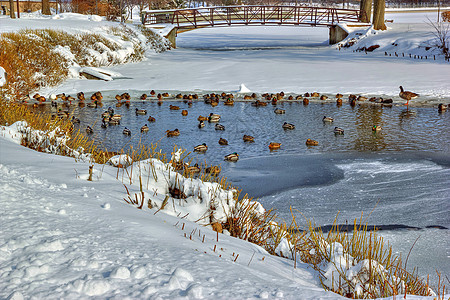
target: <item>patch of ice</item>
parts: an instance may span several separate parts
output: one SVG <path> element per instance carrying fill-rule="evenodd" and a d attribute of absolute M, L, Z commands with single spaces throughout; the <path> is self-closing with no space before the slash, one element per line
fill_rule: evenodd
<path fill-rule="evenodd" d="M 9 295 L 6 299 L 7 300 L 23 300 L 24 298 L 22 294 L 23 293 L 17 292 L 19 291 L 15 291 Z"/>
<path fill-rule="evenodd" d="M 110 276 L 111 278 L 120 279 L 126 279 L 130 278 L 130 270 L 127 268 L 123 266 L 119 266 L 111 272 Z"/>

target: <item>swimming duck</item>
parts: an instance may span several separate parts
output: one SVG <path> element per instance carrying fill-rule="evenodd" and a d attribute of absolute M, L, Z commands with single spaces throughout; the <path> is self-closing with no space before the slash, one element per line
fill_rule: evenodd
<path fill-rule="evenodd" d="M 124 100 L 129 101 L 131 99 L 131 95 L 130 97 L 129 93 L 124 93 L 121 95 L 122 99 L 126 99 Z"/>
<path fill-rule="evenodd" d="M 203 143 L 203 144 L 198 145 L 194 147 L 194 151 L 197 152 L 206 152 L 208 148 L 206 144 L 207 143 Z"/>
<path fill-rule="evenodd" d="M 215 130 L 223 130 L 221 131 L 225 130 L 225 126 L 220 124 L 216 124 L 215 126 Z"/>
<path fill-rule="evenodd" d="M 243 137 L 243 141 L 246 142 L 254 142 L 254 137 L 249 135 L 244 135 Z"/>
<path fill-rule="evenodd" d="M 168 130 L 166 131 L 167 137 L 179 136 L 180 134 L 179 130 L 177 129 L 173 130 Z"/>
<path fill-rule="evenodd" d="M 131 135 L 131 130 L 129 130 L 126 126 L 124 130 L 123 129 L 123 134 L 126 135 Z"/>
<path fill-rule="evenodd" d="M 438 112 L 445 112 L 447 109 L 448 108 L 445 104 L 441 103 L 438 105 Z"/>
<path fill-rule="evenodd" d="M 142 126 L 140 130 L 141 130 L 141 133 L 148 132 L 149 130 L 149 128 L 147 124 L 143 125 L 145 126 Z"/>
<path fill-rule="evenodd" d="M 186 110 L 182 110 L 181 114 L 183 115 L 181 116 L 187 116 L 188 115 L 188 111 Z"/>
<path fill-rule="evenodd" d="M 409 101 L 418 97 L 420 95 L 413 92 L 408 91 L 404 91 L 403 87 L 401 86 L 399 87 L 400 91 L 399 95 L 402 99 L 407 100 L 407 103 L 404 105 L 409 105 Z"/>
<path fill-rule="evenodd" d="M 206 126 L 205 125 L 204 121 L 200 121 L 198 125 L 198 128 L 202 128 Z"/>
<path fill-rule="evenodd" d="M 230 154 L 229 154 L 224 157 L 224 160 L 227 161 L 235 162 L 239 160 L 239 155 L 235 152 Z"/>
<path fill-rule="evenodd" d="M 146 100 L 147 98 L 147 94 L 143 93 L 145 94 L 143 94 L 140 96 L 140 100 Z"/>
<path fill-rule="evenodd" d="M 343 103 L 342 98 L 338 98 L 336 101 L 336 105 L 339 106 L 341 106 Z"/>
<path fill-rule="evenodd" d="M 162 93 L 162 96 L 167 98 L 168 96 L 169 98 L 169 94 L 167 92 L 163 92 L 165 93 Z"/>
<path fill-rule="evenodd" d="M 211 113 L 210 114 L 208 118 L 208 122 L 214 122 L 216 123 L 220 121 L 221 116 L 217 114 Z"/>
<path fill-rule="evenodd" d="M 153 90 L 151 90 L 150 93 L 151 96 L 153 96 L 157 93 Z"/>
<path fill-rule="evenodd" d="M 208 117 L 205 117 L 200 115 L 197 120 L 200 121 L 207 121 L 208 119 Z"/>
<path fill-rule="evenodd" d="M 329 98 L 325 95 L 321 95 L 320 98 L 320 100 L 326 100 Z"/>
<path fill-rule="evenodd" d="M 228 145 L 228 141 L 226 139 L 222 138 L 220 138 L 218 143 L 221 145 Z"/>
<path fill-rule="evenodd" d="M 179 106 L 169 105 L 170 110 L 178 110 L 181 108 Z"/>
<path fill-rule="evenodd" d="M 80 119 L 75 117 L 76 116 L 72 116 L 71 121 L 73 124 L 79 124 L 80 123 Z"/>
<path fill-rule="evenodd" d="M 120 124 L 120 120 L 119 119 L 115 119 L 111 117 L 108 119 L 109 126 L 110 125 L 118 125 Z"/>
<path fill-rule="evenodd" d="M 103 98 L 102 93 L 99 91 L 98 91 L 94 93 L 94 95 L 98 101 L 101 101 Z"/>
<path fill-rule="evenodd" d="M 335 98 L 339 99 L 343 98 L 343 95 L 339 93 L 337 93 L 335 97 Z"/>
<path fill-rule="evenodd" d="M 104 118 L 102 121 L 101 128 L 102 128 L 106 129 L 108 126 L 108 124 Z"/>
<path fill-rule="evenodd" d="M 381 127 L 377 125 L 374 125 L 372 128 L 373 133 L 374 132 L 382 130 L 381 129 Z"/>
<path fill-rule="evenodd" d="M 89 103 L 88 102 L 87 107 L 92 108 L 97 108 L 97 101 L 94 101 Z"/>
<path fill-rule="evenodd" d="M 307 91 L 304 95 L 304 97 L 311 97 L 311 96 Z"/>
<path fill-rule="evenodd" d="M 147 114 L 147 110 L 143 109 L 139 109 L 137 108 L 135 109 L 136 115 L 143 115 Z"/>
<path fill-rule="evenodd" d="M 224 103 L 224 105 L 231 106 L 235 105 L 234 104 L 234 100 L 230 98 L 228 98 Z"/>
<path fill-rule="evenodd" d="M 59 109 L 57 113 L 57 116 L 60 118 L 65 118 L 69 116 L 69 113 L 66 111 L 62 111 L 64 110 Z"/>
<path fill-rule="evenodd" d="M 196 174 L 201 172 L 201 170 L 197 163 L 195 165 L 191 166 L 185 166 L 185 168 L 184 168 L 186 173 L 191 174 Z"/>
<path fill-rule="evenodd" d="M 123 100 L 123 97 L 120 95 L 116 94 L 115 97 L 116 100 L 119 101 Z"/>
<path fill-rule="evenodd" d="M 291 94 L 288 98 L 288 100 L 294 100 L 294 98 Z"/>
<path fill-rule="evenodd" d="M 314 140 L 308 138 L 306 141 L 306 145 L 309 146 L 318 146 L 319 142 L 318 144 L 318 141 Z"/>
<path fill-rule="evenodd" d="M 275 114 L 285 114 L 285 110 L 284 109 L 276 108 L 274 111 Z"/>
<path fill-rule="evenodd" d="M 283 129 L 287 130 L 291 130 L 295 129 L 295 125 L 294 125 L 290 123 L 284 122 L 284 124 L 282 126 Z"/>
<path fill-rule="evenodd" d="M 93 129 L 89 126 L 87 126 L 86 130 L 87 134 L 92 134 L 93 133 Z"/>
<path fill-rule="evenodd" d="M 302 100 L 303 104 L 304 105 L 308 105 L 309 103 L 309 99 L 305 98 Z"/>
<path fill-rule="evenodd" d="M 221 170 L 219 166 L 211 166 L 207 168 L 206 167 L 205 171 L 207 174 L 211 174 L 213 176 L 218 176 Z"/>
<path fill-rule="evenodd" d="M 352 101 L 357 99 L 356 95 L 352 94 L 350 94 L 348 98 L 349 101 Z"/>
<path fill-rule="evenodd" d="M 318 92 L 313 92 L 311 95 L 311 97 L 319 97 L 320 96 Z"/>
<path fill-rule="evenodd" d="M 149 117 L 147 120 L 150 122 L 155 122 L 156 120 L 154 117 L 150 116 Z"/>
<path fill-rule="evenodd" d="M 275 142 L 271 142 L 268 147 L 269 147 L 270 150 L 275 150 L 280 148 L 282 144 L 280 143 Z"/>
<path fill-rule="evenodd" d="M 322 122 L 334 122 L 334 119 L 332 117 L 328 117 L 324 116 L 322 120 L 324 121 Z"/>
<path fill-rule="evenodd" d="M 368 98 L 364 96 L 360 96 L 362 95 L 358 96 L 357 101 L 364 101 L 368 100 Z"/>
<path fill-rule="evenodd" d="M 257 100 L 254 102 L 253 101 L 251 105 L 257 107 L 267 106 L 267 102 L 264 102 Z"/>
<path fill-rule="evenodd" d="M 334 129 L 334 133 L 337 135 L 342 135 L 344 134 L 344 130 L 342 128 L 336 127 Z"/>

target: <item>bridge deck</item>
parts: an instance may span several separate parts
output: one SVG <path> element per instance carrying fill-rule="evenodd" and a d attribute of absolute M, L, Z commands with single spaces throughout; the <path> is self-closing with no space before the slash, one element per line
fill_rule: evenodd
<path fill-rule="evenodd" d="M 141 22 L 145 25 L 168 24 L 173 24 L 179 29 L 191 29 L 205 27 L 241 25 L 298 25 L 321 26 L 331 26 L 341 22 L 352 23 L 360 22 L 364 13 L 359 10 L 318 7 L 294 6 L 278 6 L 257 5 L 253 6 L 233 6 L 209 7 L 190 9 L 165 10 L 149 11 L 143 13 Z"/>

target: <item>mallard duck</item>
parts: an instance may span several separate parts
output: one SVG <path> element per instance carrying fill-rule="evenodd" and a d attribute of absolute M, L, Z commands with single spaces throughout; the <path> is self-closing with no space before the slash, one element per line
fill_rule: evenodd
<path fill-rule="evenodd" d="M 343 98 L 343 95 L 339 93 L 337 93 L 335 97 L 335 98 L 339 99 Z"/>
<path fill-rule="evenodd" d="M 183 97 L 183 95 L 182 94 L 178 94 L 174 97 L 177 99 L 182 99 Z"/>
<path fill-rule="evenodd" d="M 224 157 L 224 160 L 227 161 L 235 162 L 239 160 L 239 155 L 235 152 L 230 154 L 229 154 Z"/>
<path fill-rule="evenodd" d="M 200 115 L 197 120 L 200 121 L 207 121 L 208 119 L 208 117 L 205 117 Z"/>
<path fill-rule="evenodd" d="M 124 93 L 120 96 L 122 96 L 122 98 L 128 101 L 131 99 L 131 95 L 130 97 L 129 93 Z"/>
<path fill-rule="evenodd" d="M 205 125 L 204 121 L 200 121 L 198 125 L 198 128 L 202 128 L 206 126 Z"/>
<path fill-rule="evenodd" d="M 151 96 L 153 96 L 157 93 L 153 90 L 151 90 L 150 93 Z"/>
<path fill-rule="evenodd" d="M 211 113 L 210 114 L 208 118 L 208 122 L 215 122 L 215 123 L 220 121 L 221 116 L 217 114 Z"/>
<path fill-rule="evenodd" d="M 179 106 L 169 105 L 170 110 L 178 110 L 181 108 Z"/>
<path fill-rule="evenodd" d="M 343 103 L 342 98 L 338 98 L 336 101 L 336 105 L 339 106 L 341 106 Z"/>
<path fill-rule="evenodd" d="M 87 134 L 92 134 L 94 132 L 92 128 L 89 126 L 87 126 L 86 129 Z"/>
<path fill-rule="evenodd" d="M 149 128 L 147 124 L 145 124 L 145 125 L 141 127 L 141 130 L 140 128 L 141 133 L 148 132 L 149 130 Z"/>
<path fill-rule="evenodd" d="M 207 168 L 206 167 L 205 171 L 207 174 L 211 174 L 213 176 L 218 176 L 221 170 L 219 166 L 211 166 Z"/>
<path fill-rule="evenodd" d="M 311 97 L 319 97 L 320 96 L 318 92 L 313 92 L 311 95 Z"/>
<path fill-rule="evenodd" d="M 97 106 L 98 106 L 96 101 L 94 101 L 89 103 L 88 102 L 87 107 L 92 108 L 97 108 Z"/>
<path fill-rule="evenodd" d="M 320 100 L 326 100 L 329 98 L 325 95 L 321 95 L 320 98 Z"/>
<path fill-rule="evenodd" d="M 303 104 L 304 105 L 308 105 L 309 103 L 309 99 L 305 98 L 302 100 Z"/>
<path fill-rule="evenodd" d="M 120 124 L 120 120 L 118 119 L 113 119 L 111 116 L 108 121 L 109 125 L 118 125 Z"/>
<path fill-rule="evenodd" d="M 207 143 L 203 143 L 203 144 L 198 145 L 194 147 L 194 151 L 197 152 L 206 152 L 208 148 L 209 147 L 205 144 Z"/>
<path fill-rule="evenodd" d="M 280 148 L 282 144 L 280 143 L 275 142 L 271 142 L 268 147 L 269 147 L 270 150 L 275 150 Z"/>
<path fill-rule="evenodd" d="M 106 118 L 111 116 L 111 115 L 109 111 L 104 111 L 106 112 L 103 112 L 101 116 L 103 117 L 101 118 Z"/>
<path fill-rule="evenodd" d="M 440 103 L 438 106 L 438 112 L 445 112 L 447 110 L 448 106 L 444 105 L 446 104 Z"/>
<path fill-rule="evenodd" d="M 404 105 L 409 105 L 409 101 L 418 97 L 420 95 L 413 92 L 408 91 L 404 91 L 403 87 L 401 86 L 399 87 L 400 91 L 399 95 L 402 99 L 407 100 L 407 103 Z"/>
<path fill-rule="evenodd" d="M 150 122 L 155 122 L 156 120 L 154 117 L 150 116 L 149 117 L 147 120 Z"/>
<path fill-rule="evenodd" d="M 349 101 L 352 101 L 357 99 L 356 95 L 352 94 L 350 94 L 348 98 Z"/>
<path fill-rule="evenodd" d="M 276 108 L 274 111 L 275 114 L 285 114 L 285 110 L 284 109 Z"/>
<path fill-rule="evenodd" d="M 253 101 L 251 105 L 256 107 L 260 107 L 267 106 L 267 102 L 263 102 L 263 101 L 256 100 L 254 103 Z"/>
<path fill-rule="evenodd" d="M 332 117 L 328 117 L 324 116 L 322 120 L 324 121 L 322 122 L 334 122 L 334 119 Z"/>
<path fill-rule="evenodd" d="M 254 137 L 249 135 L 244 135 L 243 137 L 243 141 L 246 142 L 254 142 Z"/>
<path fill-rule="evenodd" d="M 188 111 L 186 110 L 182 110 L 181 114 L 183 115 L 181 116 L 187 116 L 188 115 Z"/>
<path fill-rule="evenodd" d="M 228 141 L 225 139 L 224 138 L 220 138 L 218 142 L 220 145 L 228 145 Z"/>
<path fill-rule="evenodd" d="M 94 93 L 94 95 L 98 101 L 101 101 L 103 98 L 102 93 L 99 91 L 98 91 Z"/>
<path fill-rule="evenodd" d="M 108 124 L 104 118 L 102 121 L 101 128 L 102 128 L 106 129 L 108 126 Z"/>
<path fill-rule="evenodd" d="M 179 130 L 177 129 L 173 130 L 168 130 L 166 131 L 167 137 L 179 136 L 180 134 Z"/>
<path fill-rule="evenodd" d="M 318 144 L 318 141 L 314 140 L 308 138 L 306 141 L 306 145 L 309 146 L 318 146 L 319 142 Z"/>
<path fill-rule="evenodd" d="M 310 93 L 306 92 L 303 97 L 311 97 Z"/>
<path fill-rule="evenodd" d="M 111 116 L 110 114 L 110 119 L 115 120 L 119 120 L 119 122 L 122 118 L 120 114 L 112 114 Z"/>
<path fill-rule="evenodd" d="M 139 109 L 137 108 L 135 109 L 136 115 L 143 115 L 147 114 L 147 110 L 143 109 Z"/>
<path fill-rule="evenodd" d="M 368 98 L 364 96 L 360 96 L 362 95 L 358 96 L 357 101 L 364 101 L 368 100 Z"/>
<path fill-rule="evenodd" d="M 69 113 L 66 111 L 62 111 L 64 110 L 59 109 L 57 113 L 57 116 L 61 118 L 65 118 L 69 116 Z"/>
<path fill-rule="evenodd" d="M 234 100 L 230 98 L 228 98 L 224 103 L 224 105 L 231 106 L 235 105 L 234 104 Z"/>
<path fill-rule="evenodd" d="M 381 129 L 381 127 L 377 125 L 374 125 L 372 128 L 373 133 L 374 132 L 382 130 Z"/>
<path fill-rule="evenodd" d="M 145 94 L 143 94 L 140 96 L 140 100 L 146 100 L 147 98 L 147 94 L 143 93 Z"/>
<path fill-rule="evenodd" d="M 126 135 L 131 135 L 131 130 L 126 127 L 125 128 L 123 131 L 123 134 Z"/>
<path fill-rule="evenodd" d="M 344 130 L 342 128 L 336 127 L 334 129 L 334 133 L 337 135 L 342 135 L 344 134 Z"/>
<path fill-rule="evenodd" d="M 79 92 L 78 94 L 77 92 L 77 99 L 80 101 L 84 101 L 85 100 L 85 96 L 83 92 Z"/>
<path fill-rule="evenodd" d="M 195 165 L 191 166 L 185 166 L 185 168 L 184 168 L 186 173 L 192 174 L 196 174 L 201 172 L 201 170 L 197 163 Z"/>
<path fill-rule="evenodd" d="M 169 98 L 169 94 L 167 92 L 163 92 L 165 93 L 162 93 L 162 96 L 167 98 L 168 96 Z"/>
<path fill-rule="evenodd" d="M 80 119 L 75 117 L 76 116 L 72 116 L 71 121 L 73 124 L 79 124 L 80 123 Z"/>
<path fill-rule="evenodd" d="M 290 123 L 284 122 L 284 124 L 282 126 L 283 129 L 287 130 L 291 130 L 295 129 L 295 125 L 294 125 Z"/>
<path fill-rule="evenodd" d="M 216 124 L 215 126 L 215 130 L 223 130 L 221 131 L 225 130 L 225 126 L 220 124 Z"/>

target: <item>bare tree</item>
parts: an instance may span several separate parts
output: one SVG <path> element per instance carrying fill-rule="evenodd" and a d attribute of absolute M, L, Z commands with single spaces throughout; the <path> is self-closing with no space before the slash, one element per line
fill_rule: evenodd
<path fill-rule="evenodd" d="M 14 9 L 14 0 L 9 0 L 10 8 L 10 17 L 14 19 L 15 17 L 16 19 L 16 17 Z"/>
<path fill-rule="evenodd" d="M 385 0 L 375 0 L 374 2 L 373 21 L 373 25 L 375 30 L 387 30 L 386 26 L 384 22 L 385 16 Z"/>
<path fill-rule="evenodd" d="M 370 23 L 371 14 L 372 6 L 372 0 L 361 0 L 360 7 L 360 20 L 361 22 Z"/>
<path fill-rule="evenodd" d="M 433 34 L 436 38 L 434 43 L 433 46 L 441 50 L 446 60 L 450 59 L 450 24 L 440 21 L 442 22 L 437 22 L 435 23 L 428 19 L 428 24 L 433 27 L 434 31 Z"/>
<path fill-rule="evenodd" d="M 42 14 L 45 15 L 51 15 L 50 6 L 49 0 L 42 0 Z"/>

